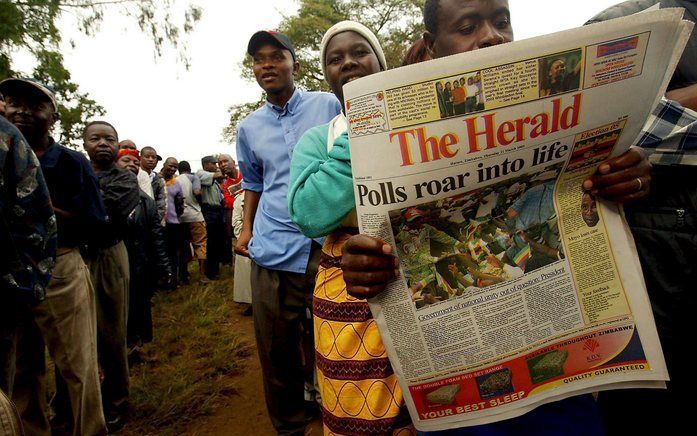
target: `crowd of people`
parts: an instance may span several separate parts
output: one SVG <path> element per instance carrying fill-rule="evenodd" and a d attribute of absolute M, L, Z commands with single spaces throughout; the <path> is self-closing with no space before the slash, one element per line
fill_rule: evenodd
<path fill-rule="evenodd" d="M 153 147 L 138 148 L 132 140 L 120 140 L 115 126 L 105 121 L 92 121 L 83 129 L 84 154 L 57 143 L 49 133 L 58 115 L 54 90 L 32 78 L 10 78 L 0 82 L 3 150 L 2 236 L 9 255 L 3 257 L 2 347 L 0 351 L 0 386 L 15 402 L 26 434 L 48 434 L 63 431 L 69 434 L 97 435 L 121 429 L 129 413 L 129 361 L 136 361 L 141 346 L 153 339 L 151 301 L 156 289 L 173 290 L 180 284 L 189 282 L 188 263 L 198 259 L 201 286 L 218 278 L 220 264 L 232 263 L 232 210 L 243 180 L 234 160 L 227 154 L 202 157 L 202 169 L 193 175 L 189 163 L 168 157 L 159 173 L 154 171 L 161 158 Z M 56 392 L 51 401 L 51 423 L 47 418 L 45 383 L 45 346 L 55 363 Z"/>
<path fill-rule="evenodd" d="M 57 143 L 50 134 L 59 109 L 52 88 L 31 78 L 10 78 L 0 82 L 4 102 L 0 107 L 0 245 L 0 389 L 15 403 L 26 434 L 100 435 L 121 429 L 129 411 L 129 355 L 153 339 L 151 297 L 158 288 L 171 290 L 190 281 L 188 264 L 195 259 L 201 287 L 218 278 L 221 264 L 232 264 L 234 254 L 251 258 L 252 313 L 268 414 L 277 434 L 416 434 L 366 299 L 379 294 L 398 273 L 398 256 L 410 243 L 406 236 L 396 255 L 389 243 L 358 233 L 342 85 L 389 68 L 377 35 L 357 21 L 341 21 L 325 31 L 318 58 L 331 93 L 302 91 L 293 82 L 300 65 L 289 37 L 269 30 L 252 34 L 247 47 L 256 81 L 267 96 L 264 104 L 239 124 L 236 148 L 240 169 L 229 154 L 202 157 L 200 170 L 193 174 L 190 163 L 172 157 L 162 160 L 155 148 L 120 139 L 115 126 L 105 121 L 90 121 L 83 131 L 84 154 Z M 688 337 L 687 321 L 695 300 L 689 291 L 695 277 L 697 181 L 694 175 L 697 116 L 693 111 L 697 73 L 693 51 L 686 51 L 666 95 L 655 110 L 639 142 L 622 155 L 600 162 L 596 174 L 583 182 L 589 215 L 596 197 L 627 205 L 672 381 L 667 391 L 603 392 L 596 398 L 585 394 L 545 404 L 515 419 L 433 434 L 481 435 L 516 434 L 602 434 L 639 429 L 656 413 L 674 425 L 688 418 L 682 398 L 690 385 L 686 362 L 678 356 Z M 426 0 L 424 11 L 425 34 L 408 52 L 405 65 L 513 41 L 508 0 Z M 447 97 L 448 83 L 437 89 L 442 117 L 481 109 L 479 99 Z M 466 266 L 444 265 L 455 294 L 475 285 L 471 254 Z M 500 195 L 500 219 L 519 220 L 511 192 L 523 192 L 508 186 L 481 195 Z M 45 347 L 56 367 L 56 393 L 51 402 L 52 421 L 47 420 Z M 598 21 L 633 12 L 655 1 L 631 0 L 592 19 Z M 498 224 L 487 231 L 467 233 L 467 244 L 502 236 L 505 250 L 513 247 Z M 509 270 L 523 272 L 525 268 L 518 251 L 510 253 Z M 696 18 L 693 1 L 660 1 L 686 7 L 688 19 Z M 550 59 L 550 78 L 561 77 L 561 62 Z M 414 225 L 395 215 L 393 224 L 408 232 Z M 458 87 L 475 85 L 480 78 L 458 79 Z M 436 202 L 435 220 L 451 203 Z M 418 289 L 420 301 L 437 292 Z M 675 259 L 669 266 L 659 256 Z M 422 222 L 416 233 L 429 229 Z"/>

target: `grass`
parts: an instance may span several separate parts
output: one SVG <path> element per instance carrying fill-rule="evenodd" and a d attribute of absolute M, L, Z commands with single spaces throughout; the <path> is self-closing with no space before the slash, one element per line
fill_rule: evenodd
<path fill-rule="evenodd" d="M 142 349 L 142 362 L 131 369 L 131 401 L 133 412 L 124 434 L 150 435 L 181 434 L 188 424 L 199 416 L 210 414 L 224 397 L 236 394 L 231 376 L 240 372 L 240 360 L 249 355 L 250 349 L 235 333 L 235 328 L 231 321 L 231 315 L 237 306 L 233 301 L 233 285 L 232 274 L 229 268 L 224 268 L 220 279 L 204 287 L 197 284 L 179 287 L 175 292 L 159 292 L 153 300 L 153 314 L 156 338 Z M 191 283 L 195 283 L 195 273 Z"/>

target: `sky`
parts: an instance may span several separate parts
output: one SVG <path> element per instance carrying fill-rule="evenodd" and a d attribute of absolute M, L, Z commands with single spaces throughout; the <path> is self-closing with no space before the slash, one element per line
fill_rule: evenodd
<path fill-rule="evenodd" d="M 258 84 L 240 78 L 241 66 L 249 37 L 257 30 L 275 28 L 284 16 L 297 11 L 297 2 L 288 0 L 254 0 L 253 4 L 247 1 L 192 0 L 203 9 L 202 19 L 197 23 L 194 31 L 185 37 L 191 67 L 187 70 L 177 59 L 177 52 L 170 50 L 156 59 L 152 41 L 139 31 L 135 22 L 114 13 L 107 13 L 98 33 L 92 36 L 85 36 L 72 26 L 69 18 L 63 19 L 64 56 L 66 65 L 71 72 L 74 82 L 105 108 L 107 114 L 101 118 L 115 125 L 121 139 L 131 139 L 140 147 L 148 145 L 156 148 L 163 157 L 173 156 L 190 162 L 194 169 L 200 168 L 200 159 L 203 155 L 222 153 L 235 154 L 234 146 L 224 141 L 220 132 L 229 123 L 227 109 L 230 105 L 256 100 L 260 94 Z M 589 0 L 574 2 L 555 0 L 509 0 L 515 39 L 519 40 L 580 26 L 589 18 L 620 0 Z"/>

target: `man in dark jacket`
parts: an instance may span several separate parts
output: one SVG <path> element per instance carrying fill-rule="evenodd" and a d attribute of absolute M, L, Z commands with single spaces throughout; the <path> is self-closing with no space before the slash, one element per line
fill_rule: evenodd
<path fill-rule="evenodd" d="M 697 272 L 693 261 L 697 253 L 697 113 L 681 107 L 697 108 L 697 33 L 693 32 L 669 84 L 666 98 L 678 101 L 662 100 L 651 115 L 638 142 L 650 155 L 653 171 L 651 182 L 651 195 L 645 200 L 625 209 L 627 221 L 633 233 L 662 347 L 671 381 L 667 383 L 668 390 L 653 389 L 608 391 L 599 393 L 598 402 L 609 434 L 621 434 L 644 431 L 650 419 L 661 416 L 664 430 L 669 433 L 673 430 L 680 432 L 690 424 L 690 404 L 684 400 L 691 394 L 692 370 L 689 360 L 684 357 L 684 347 L 693 339 L 691 319 L 697 307 L 697 295 L 694 291 Z M 672 7 L 685 7 L 684 18 L 694 22 L 697 18 L 697 0 L 632 0 L 615 5 L 592 18 L 587 24 L 633 14 L 659 3 L 661 8 Z"/>
<path fill-rule="evenodd" d="M 95 121 L 88 124 L 83 133 L 84 146 L 99 180 L 100 188 L 109 219 L 101 232 L 100 245 L 91 251 L 89 266 L 97 297 L 98 356 L 104 375 L 102 386 L 102 399 L 105 417 L 111 431 L 115 431 L 123 425 L 128 412 L 129 380 L 126 343 L 129 287 L 130 276 L 127 251 L 123 241 L 127 232 L 127 219 L 140 201 L 139 190 L 136 176 L 130 172 L 117 167 L 115 163 L 118 143 L 118 134 L 112 125 L 103 121 Z"/>
<path fill-rule="evenodd" d="M 133 213 L 128 217 L 125 241 L 129 257 L 130 283 L 129 308 L 127 342 L 130 350 L 137 352 L 138 347 L 152 340 L 153 336 L 151 308 L 151 300 L 156 288 L 157 277 L 162 276 L 166 277 L 169 283 L 172 276 L 172 270 L 166 250 L 164 238 L 164 230 L 160 219 L 155 201 L 140 189 L 140 200 Z M 136 174 L 140 171 L 139 154 L 137 150 L 121 149 L 118 154 L 117 165 L 121 168 Z"/>

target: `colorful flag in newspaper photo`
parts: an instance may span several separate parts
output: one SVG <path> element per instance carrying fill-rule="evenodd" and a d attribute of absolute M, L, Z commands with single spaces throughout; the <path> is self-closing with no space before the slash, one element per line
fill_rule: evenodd
<path fill-rule="evenodd" d="M 531 256 L 531 252 L 530 245 L 526 244 L 513 258 L 514 263 L 523 270 L 525 270 L 525 266 L 526 262 Z"/>
<path fill-rule="evenodd" d="M 486 244 L 481 238 L 468 242 L 468 247 L 471 255 L 477 262 L 484 260 L 489 253 Z"/>

